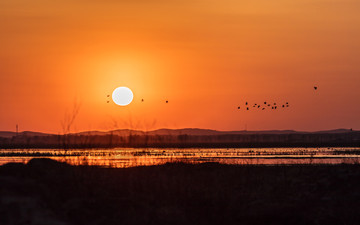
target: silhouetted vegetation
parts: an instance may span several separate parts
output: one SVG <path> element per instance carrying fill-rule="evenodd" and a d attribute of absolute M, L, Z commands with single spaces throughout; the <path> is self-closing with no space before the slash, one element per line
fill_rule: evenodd
<path fill-rule="evenodd" d="M 233 166 L 210 163 L 193 165 L 189 164 L 168 164 L 160 166 L 141 167 L 124 169 L 104 168 L 85 166 L 72 166 L 47 159 L 35 159 L 26 164 L 8 164 L 0 167 L 0 216 L 2 224 L 109 224 L 190 224 L 278 224 L 358 224 L 360 217 L 359 195 L 360 183 L 360 165 L 336 165 L 240 166 Z"/>
<path fill-rule="evenodd" d="M 231 148 L 254 147 L 346 147 L 360 147 L 360 131 L 351 131 L 342 133 L 301 133 L 269 134 L 257 134 L 255 133 L 211 135 L 189 135 L 185 134 L 173 135 L 141 135 L 130 133 L 126 136 L 122 136 L 111 133 L 104 135 L 89 135 L 69 134 L 61 135 L 31 136 L 21 135 L 8 138 L 4 137 L 0 139 L 0 144 L 1 148 L 61 148 L 65 149 L 78 148 L 102 148 L 125 147 L 146 147 L 167 148 L 171 147 L 178 148 L 196 147 L 203 148 Z"/>

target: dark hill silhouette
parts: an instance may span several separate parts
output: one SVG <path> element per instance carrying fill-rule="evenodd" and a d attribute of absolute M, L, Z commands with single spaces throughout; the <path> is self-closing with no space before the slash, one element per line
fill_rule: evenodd
<path fill-rule="evenodd" d="M 352 132 L 356 132 L 355 130 L 347 129 L 339 129 L 320 131 L 313 131 L 315 132 L 307 131 L 283 130 L 275 130 L 253 131 L 242 130 L 238 131 L 221 131 L 209 129 L 191 128 L 175 129 L 171 129 L 164 128 L 150 131 L 133 130 L 129 129 L 120 129 L 108 131 L 88 131 L 73 133 L 70 135 L 81 135 L 98 136 L 115 135 L 119 136 L 140 135 L 188 135 L 195 136 L 222 135 L 226 135 L 233 134 L 231 135 L 240 134 L 321 134 L 335 134 Z M 19 132 L 18 136 L 26 136 L 30 137 L 37 136 L 45 136 L 56 135 L 56 134 L 36 132 L 28 131 Z M 0 137 L 6 138 L 10 138 L 16 136 L 16 132 L 6 131 L 0 131 Z"/>
<path fill-rule="evenodd" d="M 31 137 L 36 136 L 48 136 L 53 135 L 53 134 L 37 132 L 27 131 L 22 131 L 24 132 L 19 132 L 18 135 L 21 136 L 27 136 Z M 17 135 L 16 132 L 6 131 L 0 131 L 0 137 L 9 138 L 13 137 Z"/>
<path fill-rule="evenodd" d="M 354 131 L 350 129 L 336 129 L 334 130 L 328 130 L 322 131 L 312 132 L 315 133 L 322 133 L 333 134 L 346 133 Z"/>
<path fill-rule="evenodd" d="M 61 148 L 65 149 L 72 148 L 102 148 L 125 147 L 144 147 L 167 148 L 184 148 L 191 147 L 208 148 L 271 147 L 339 147 L 360 147 L 360 131 L 356 131 L 345 129 L 311 132 L 305 132 L 289 130 L 249 131 L 220 131 L 205 129 L 187 129 L 161 129 L 147 132 L 136 130 L 130 130 L 126 129 L 109 131 L 92 131 L 60 135 L 31 132 L 22 132 L 17 135 L 13 132 L 1 132 L 0 141 L 0 148 Z"/>

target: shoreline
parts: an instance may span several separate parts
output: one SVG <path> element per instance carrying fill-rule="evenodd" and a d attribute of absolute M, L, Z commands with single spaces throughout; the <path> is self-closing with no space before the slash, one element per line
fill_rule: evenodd
<path fill-rule="evenodd" d="M 230 134 L 208 135 L 139 135 L 120 136 L 116 135 L 78 135 L 74 134 L 64 135 L 33 136 L 21 135 L 10 138 L 0 137 L 0 145 L 3 149 L 26 148 L 52 148 L 56 149 L 60 148 L 65 149 L 103 148 L 125 147 L 134 148 L 256 148 L 293 147 L 360 147 L 360 131 L 351 131 L 339 133 L 297 133 L 275 134 L 263 134 L 259 133 L 251 134 Z"/>

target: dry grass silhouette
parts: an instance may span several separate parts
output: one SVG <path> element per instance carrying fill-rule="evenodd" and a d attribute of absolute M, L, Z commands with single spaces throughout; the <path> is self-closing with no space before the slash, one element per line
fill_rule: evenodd
<path fill-rule="evenodd" d="M 255 166 L 249 165 L 233 166 L 210 163 L 192 165 L 179 163 L 156 166 L 121 169 L 103 168 L 85 166 L 75 167 L 45 159 L 34 159 L 26 165 L 18 164 L 11 164 L 0 167 L 1 193 L 0 215 L 3 224 L 19 224 L 32 223 L 41 215 L 46 217 L 47 224 L 133 224 L 190 224 L 240 224 L 249 225 L 272 224 L 318 225 L 339 224 L 357 224 L 360 218 L 359 208 L 360 170 L 359 165 L 308 165 L 286 166 Z M 32 205 L 24 204 L 25 199 L 37 202 Z M 4 201 L 11 196 L 12 202 Z"/>

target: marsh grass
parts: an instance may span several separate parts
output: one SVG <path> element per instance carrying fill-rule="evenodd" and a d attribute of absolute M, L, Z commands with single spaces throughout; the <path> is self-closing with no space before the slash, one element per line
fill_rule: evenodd
<path fill-rule="evenodd" d="M 297 165 L 275 166 L 257 166 L 251 165 L 233 166 L 214 163 L 193 164 L 174 163 L 157 166 L 128 168 L 124 169 L 104 168 L 89 166 L 73 166 L 49 160 L 35 159 L 25 165 L 13 164 L 0 167 L 0 179 L 6 176 L 8 180 L 2 183 L 2 193 L 13 196 L 21 195 L 35 198 L 49 209 L 54 217 L 67 224 L 168 224 L 252 224 L 306 224 L 310 225 L 321 224 L 357 224 L 360 218 L 359 194 L 360 184 L 360 165 Z M 2 220 L 15 223 L 21 221 L 26 214 L 12 217 L 11 211 L 21 206 L 16 204 L 11 207 L 1 204 Z"/>

